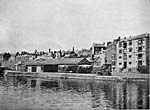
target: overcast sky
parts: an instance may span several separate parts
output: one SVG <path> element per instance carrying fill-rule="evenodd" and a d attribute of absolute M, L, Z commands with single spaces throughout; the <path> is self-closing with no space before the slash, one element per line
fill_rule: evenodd
<path fill-rule="evenodd" d="M 110 41 L 119 36 L 132 36 L 148 32 L 150 32 L 150 4 L 149 0 L 0 0 L 0 53 L 7 51 L 11 52 L 22 51 L 20 50 L 32 51 L 35 49 L 48 51 L 49 48 L 53 49 L 68 49 L 73 47 L 71 46 L 75 46 L 75 49 L 90 48 L 93 42 L 101 43 L 103 42 Z"/>

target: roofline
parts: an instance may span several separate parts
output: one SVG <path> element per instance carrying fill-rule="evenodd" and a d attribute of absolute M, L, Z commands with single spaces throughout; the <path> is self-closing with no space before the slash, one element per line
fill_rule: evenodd
<path fill-rule="evenodd" d="M 142 34 L 130 37 L 131 38 L 127 38 L 127 40 L 136 40 L 137 39 L 150 37 L 150 33 L 144 33 L 146 34 Z"/>

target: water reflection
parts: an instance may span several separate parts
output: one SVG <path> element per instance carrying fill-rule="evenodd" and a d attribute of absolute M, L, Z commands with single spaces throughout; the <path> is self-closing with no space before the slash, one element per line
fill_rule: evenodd
<path fill-rule="evenodd" d="M 5 108 L 5 109 L 14 107 L 16 110 L 16 107 L 21 108 L 25 108 L 28 106 L 29 109 L 44 108 L 63 109 L 61 108 L 67 109 L 71 109 L 69 108 L 76 109 L 90 109 L 88 110 L 95 109 L 148 109 L 149 107 L 149 83 L 147 82 L 125 82 L 103 81 L 86 80 L 64 79 L 50 79 L 48 80 L 35 78 L 19 77 L 7 77 L 5 78 L 1 78 L 0 81 L 0 108 Z M 26 100 L 27 100 L 26 103 L 22 103 Z"/>

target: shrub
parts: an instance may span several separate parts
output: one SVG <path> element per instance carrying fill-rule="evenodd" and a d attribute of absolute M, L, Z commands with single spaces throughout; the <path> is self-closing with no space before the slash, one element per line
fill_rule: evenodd
<path fill-rule="evenodd" d="M 141 73 L 145 73 L 149 74 L 149 68 L 150 70 L 149 66 L 138 66 L 138 69 L 137 70 Z"/>

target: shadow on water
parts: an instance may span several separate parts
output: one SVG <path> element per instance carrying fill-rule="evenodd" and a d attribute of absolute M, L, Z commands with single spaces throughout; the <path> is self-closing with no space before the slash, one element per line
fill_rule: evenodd
<path fill-rule="evenodd" d="M 147 82 L 125 82 L 105 81 L 97 81 L 89 80 L 61 79 L 48 79 L 50 80 L 44 79 L 33 78 L 23 77 L 7 77 L 5 78 L 0 78 L 0 86 L 7 87 L 7 88 L 12 87 L 16 89 L 20 88 L 21 87 L 27 90 L 32 88 L 36 90 L 31 92 L 33 92 L 38 91 L 39 95 L 41 90 L 43 91 L 46 90 L 57 91 L 55 99 L 56 101 L 57 94 L 60 95 L 59 92 L 62 92 L 68 94 L 75 94 L 79 94 L 79 96 L 83 98 L 82 100 L 89 100 L 91 109 L 94 108 L 101 109 L 105 108 L 106 109 L 149 109 L 149 83 Z M 51 93 L 47 93 L 45 94 L 41 94 L 46 96 L 47 95 Z M 77 100 L 82 102 L 80 97 L 79 99 L 75 99 Z M 25 95 L 30 95 L 30 91 L 29 93 Z M 71 97 L 75 98 L 75 97 L 71 95 Z M 73 105 L 76 102 L 72 102 Z M 2 91 L 0 88 L 0 92 Z M 85 106 L 89 106 L 88 104 Z"/>

